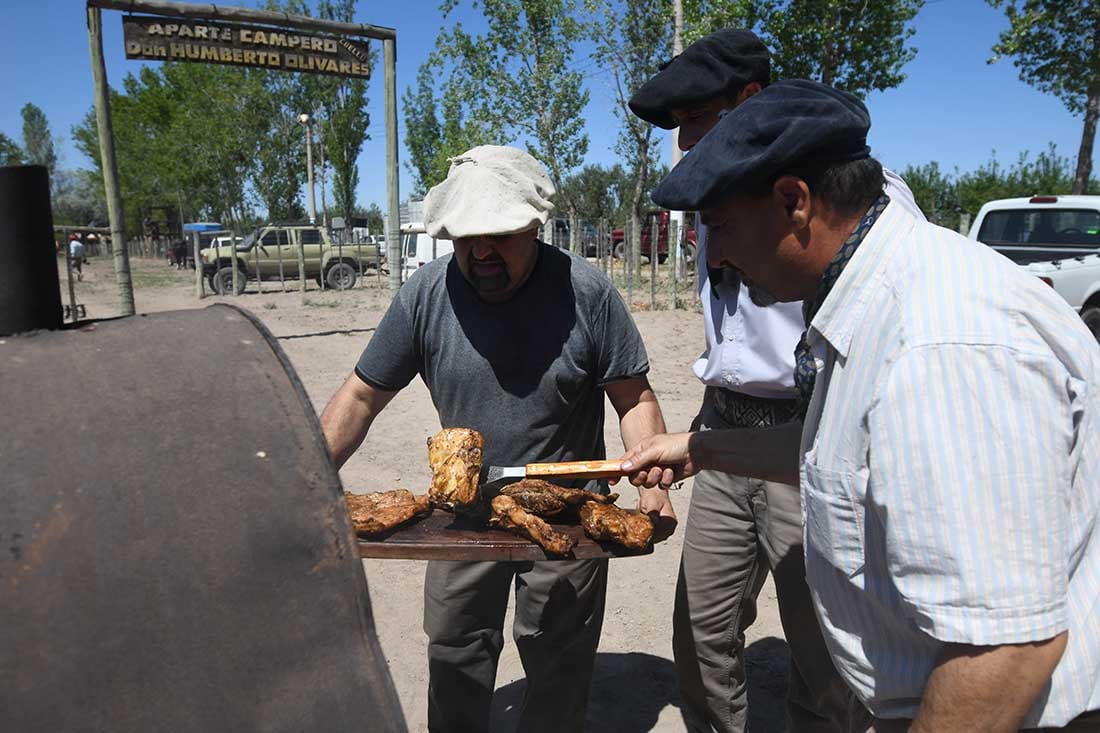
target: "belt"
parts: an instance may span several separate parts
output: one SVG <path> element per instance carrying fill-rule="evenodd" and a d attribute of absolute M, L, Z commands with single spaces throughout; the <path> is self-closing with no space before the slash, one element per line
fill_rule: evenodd
<path fill-rule="evenodd" d="M 798 403 L 796 398 L 761 398 L 730 390 L 714 387 L 708 387 L 707 391 L 712 400 L 716 410 L 726 423 L 733 427 L 767 427 L 784 424 L 796 420 L 799 416 Z"/>

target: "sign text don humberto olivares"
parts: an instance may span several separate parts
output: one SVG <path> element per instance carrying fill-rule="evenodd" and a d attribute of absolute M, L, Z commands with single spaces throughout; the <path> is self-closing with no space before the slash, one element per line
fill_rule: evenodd
<path fill-rule="evenodd" d="M 329 36 L 240 24 L 139 16 L 123 16 L 123 25 L 126 56 L 131 59 L 201 62 L 358 77 L 370 77 L 368 43 Z"/>

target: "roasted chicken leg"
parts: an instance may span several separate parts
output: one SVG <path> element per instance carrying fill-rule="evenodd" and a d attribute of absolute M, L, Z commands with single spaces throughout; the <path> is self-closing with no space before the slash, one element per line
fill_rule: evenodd
<path fill-rule="evenodd" d="M 652 538 L 654 527 L 648 515 L 622 509 L 612 504 L 604 504 L 592 501 L 583 504 L 579 510 L 582 526 L 586 534 L 593 539 L 613 541 L 631 550 L 644 550 L 649 544 Z"/>
<path fill-rule="evenodd" d="M 499 494 L 512 497 L 523 509 L 542 517 L 553 516 L 560 513 L 568 506 L 578 506 L 588 501 L 611 504 L 618 498 L 618 494 L 600 495 L 586 490 L 561 487 L 541 479 L 524 479 L 503 488 Z"/>
<path fill-rule="evenodd" d="M 491 500 L 491 515 L 488 524 L 508 530 L 532 540 L 547 552 L 556 555 L 567 555 L 571 553 L 576 544 L 575 540 L 567 535 L 552 529 L 546 522 L 522 508 L 511 496 L 499 495 Z"/>

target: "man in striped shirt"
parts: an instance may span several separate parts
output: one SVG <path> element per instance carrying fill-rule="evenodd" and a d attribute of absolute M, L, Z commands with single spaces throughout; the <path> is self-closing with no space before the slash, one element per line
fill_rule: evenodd
<path fill-rule="evenodd" d="M 662 206 L 702 210 L 712 265 L 730 264 L 781 301 L 803 300 L 808 327 L 796 351 L 795 380 L 804 399 L 805 424 L 762 431 L 713 431 L 648 439 L 628 456 L 638 484 L 665 483 L 707 467 L 801 485 L 807 578 L 832 660 L 843 677 L 875 717 L 874 731 L 1100 730 L 1100 537 L 1093 537 L 1100 525 L 1100 347 L 1067 304 L 1046 286 L 985 246 L 911 216 L 882 192 L 882 170 L 865 145 L 870 116 L 856 98 L 810 81 L 773 84 L 726 116 L 652 194 Z"/>

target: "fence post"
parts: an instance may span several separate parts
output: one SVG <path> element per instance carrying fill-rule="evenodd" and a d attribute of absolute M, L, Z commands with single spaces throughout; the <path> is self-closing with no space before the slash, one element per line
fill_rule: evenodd
<path fill-rule="evenodd" d="M 628 309 L 633 311 L 633 302 L 634 280 L 633 274 L 634 269 L 630 261 L 633 259 L 634 249 L 632 244 L 634 235 L 634 223 L 632 217 L 627 223 L 624 233 L 625 236 L 624 241 L 627 245 L 625 252 L 625 266 L 624 273 L 626 274 L 628 295 Z"/>
<path fill-rule="evenodd" d="M 254 260 L 256 273 L 257 291 L 259 294 L 263 294 L 262 285 L 262 278 L 259 257 L 259 243 L 254 241 L 253 246 Z M 234 248 L 236 245 L 234 241 Z"/>
<path fill-rule="evenodd" d="M 297 253 L 297 258 L 299 270 L 299 291 L 304 294 L 307 291 L 305 266 L 304 247 L 301 236 L 299 236 L 296 249 Z"/>
<path fill-rule="evenodd" d="M 195 269 L 196 271 L 196 297 L 201 300 L 205 297 L 203 275 L 202 270 L 203 270 L 200 252 L 200 234 L 196 231 L 192 233 Z"/>
<path fill-rule="evenodd" d="M 658 274 L 659 252 L 659 220 L 655 217 L 651 226 L 650 253 L 650 273 L 651 277 L 650 290 L 650 311 L 656 310 L 656 295 Z"/>
<path fill-rule="evenodd" d="M 675 310 L 677 306 L 677 288 L 678 270 L 683 249 L 681 238 L 682 229 L 678 220 L 671 220 L 669 230 L 669 255 L 667 259 L 669 266 L 669 285 L 670 309 Z M 675 249 L 672 248 L 675 242 Z"/>
<path fill-rule="evenodd" d="M 278 254 L 278 263 L 280 280 L 282 292 L 286 293 L 286 287 L 284 269 L 282 244 L 279 240 L 279 233 L 275 231 L 276 247 Z"/>

